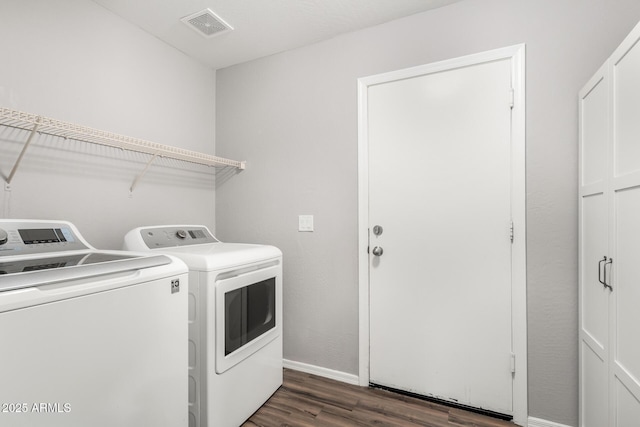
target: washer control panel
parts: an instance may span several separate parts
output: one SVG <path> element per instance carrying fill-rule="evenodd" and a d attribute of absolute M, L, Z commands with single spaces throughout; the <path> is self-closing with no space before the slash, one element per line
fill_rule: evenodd
<path fill-rule="evenodd" d="M 128 248 L 137 250 L 161 248 L 202 244 L 215 243 L 219 242 L 211 233 L 206 226 L 200 226 L 178 225 L 176 226 L 144 227 L 136 229 L 131 232 L 125 237 L 130 244 Z M 140 248 L 140 238 L 146 248 Z"/>
<path fill-rule="evenodd" d="M 59 221 L 9 220 L 0 220 L 0 256 L 9 255 L 39 254 L 53 252 L 89 249 L 89 246 L 83 240 L 73 225 L 67 222 Z"/>

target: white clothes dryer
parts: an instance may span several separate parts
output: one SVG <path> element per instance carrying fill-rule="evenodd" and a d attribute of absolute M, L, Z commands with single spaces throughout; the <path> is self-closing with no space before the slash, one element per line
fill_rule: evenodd
<path fill-rule="evenodd" d="M 171 225 L 136 228 L 127 233 L 124 239 L 124 248 L 128 250 L 156 252 L 173 255 L 186 263 L 189 269 L 189 427 L 238 427 L 252 415 L 282 385 L 283 375 L 282 334 L 282 252 L 274 246 L 219 242 L 206 227 L 201 225 Z"/>

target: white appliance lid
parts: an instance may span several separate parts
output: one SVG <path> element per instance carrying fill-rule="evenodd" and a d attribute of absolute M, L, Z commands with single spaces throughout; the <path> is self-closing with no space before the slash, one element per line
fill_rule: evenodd
<path fill-rule="evenodd" d="M 122 272 L 140 270 L 169 264 L 173 262 L 169 257 L 162 255 L 155 255 L 133 254 L 117 251 L 89 251 L 79 253 L 59 254 L 43 257 L 0 257 L 0 292 L 61 282 L 101 276 Z"/>
<path fill-rule="evenodd" d="M 152 250 L 155 251 L 175 256 L 187 264 L 190 270 L 207 271 L 212 271 L 224 268 L 229 268 L 264 261 L 268 261 L 282 256 L 281 250 L 273 246 L 235 243 L 213 243 L 207 244 L 186 246 L 158 249 Z"/>

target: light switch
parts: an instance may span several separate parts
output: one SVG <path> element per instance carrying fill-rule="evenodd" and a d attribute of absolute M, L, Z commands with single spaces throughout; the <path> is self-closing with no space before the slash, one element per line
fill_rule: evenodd
<path fill-rule="evenodd" d="M 298 231 L 301 232 L 314 232 L 313 215 L 299 215 L 299 224 Z"/>

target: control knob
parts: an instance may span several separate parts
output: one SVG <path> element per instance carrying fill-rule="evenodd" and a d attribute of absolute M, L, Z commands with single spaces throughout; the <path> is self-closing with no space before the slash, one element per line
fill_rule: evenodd
<path fill-rule="evenodd" d="M 6 231 L 2 229 L 0 229 L 0 245 L 3 245 L 7 243 L 8 241 L 8 235 Z"/>
<path fill-rule="evenodd" d="M 176 236 L 181 239 L 185 239 L 187 236 L 187 232 L 184 230 L 179 230 L 176 232 Z"/>

